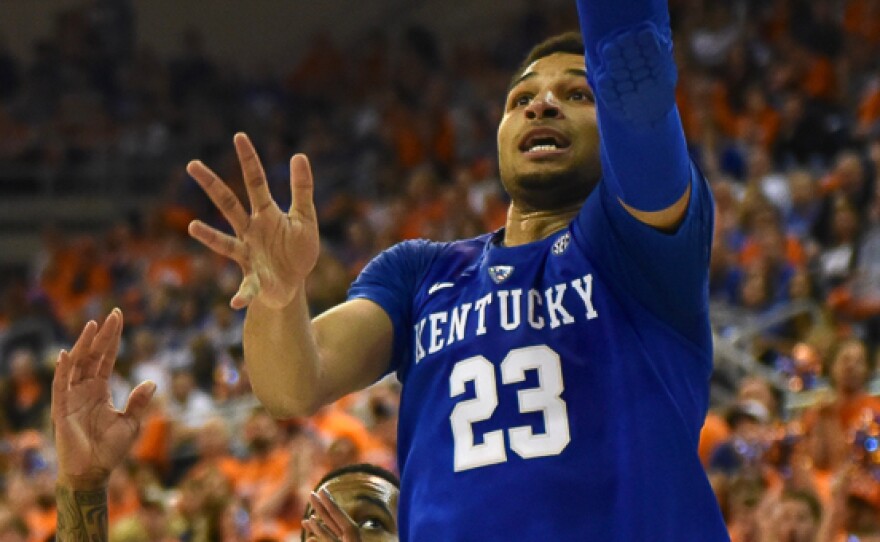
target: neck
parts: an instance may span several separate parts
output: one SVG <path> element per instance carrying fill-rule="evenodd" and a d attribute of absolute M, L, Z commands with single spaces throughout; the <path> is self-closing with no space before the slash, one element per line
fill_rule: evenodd
<path fill-rule="evenodd" d="M 566 227 L 571 220 L 575 217 L 581 208 L 582 201 L 569 207 L 551 210 L 525 210 L 512 203 L 509 209 L 506 223 L 504 241 L 505 246 L 511 247 L 538 241 Z"/>

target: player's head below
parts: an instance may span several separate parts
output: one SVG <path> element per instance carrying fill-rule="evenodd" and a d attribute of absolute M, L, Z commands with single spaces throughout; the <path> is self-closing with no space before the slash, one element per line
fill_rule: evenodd
<path fill-rule="evenodd" d="M 344 466 L 328 472 L 317 484 L 314 491 L 327 490 L 342 510 L 356 523 L 363 542 L 395 542 L 399 540 L 397 519 L 399 491 L 399 480 L 394 474 L 376 465 L 362 463 Z M 305 509 L 304 518 L 308 518 L 314 514 L 310 503 Z M 300 540 L 305 542 L 305 533 Z"/>
<path fill-rule="evenodd" d="M 595 186 L 601 175 L 598 134 L 594 96 L 586 77 L 583 41 L 578 33 L 570 32 L 550 38 L 532 49 L 512 78 L 497 136 L 501 180 L 516 206 L 525 211 L 554 211 L 580 206 Z"/>

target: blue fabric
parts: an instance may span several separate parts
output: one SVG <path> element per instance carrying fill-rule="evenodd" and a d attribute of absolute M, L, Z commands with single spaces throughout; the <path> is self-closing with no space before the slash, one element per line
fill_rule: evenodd
<path fill-rule="evenodd" d="M 372 299 L 388 311 L 394 326 L 396 356 L 392 364 L 403 384 L 398 441 L 402 489 L 399 515 L 401 541 L 437 541 L 586 540 L 674 542 L 727 540 L 726 530 L 696 451 L 699 433 L 707 409 L 711 358 L 711 336 L 707 318 L 707 267 L 712 228 L 712 203 L 705 180 L 694 168 L 692 178 L 693 199 L 677 233 L 666 235 L 633 220 L 604 188 L 596 189 L 570 226 L 541 241 L 514 247 L 499 246 L 504 231 L 454 243 L 408 242 L 388 250 L 366 268 L 351 289 L 350 297 Z M 466 426 L 476 445 L 493 433 L 502 435 L 504 458 L 500 461 L 456 471 L 456 438 L 452 428 L 452 415 L 461 404 L 478 399 L 474 381 L 467 381 L 463 394 L 452 393 L 454 369 L 474 360 L 489 364 L 496 407 Z M 511 442 L 513 430 L 526 427 L 539 437 L 564 423 L 570 439 L 558 453 L 523 458 Z M 558 395 L 565 412 L 529 411 L 522 395 L 546 388 L 554 370 L 565 388 Z M 526 351 L 529 359 L 552 357 L 547 372 L 527 371 L 523 382 L 505 382 L 504 368 L 513 354 Z M 451 322 L 467 314 L 457 332 Z"/>
<path fill-rule="evenodd" d="M 577 4 L 585 46 L 588 77 L 597 99 L 597 113 L 602 147 L 601 154 L 604 181 L 613 194 L 629 205 L 641 211 L 656 211 L 669 207 L 683 195 L 689 179 L 689 160 L 683 131 L 675 100 L 676 70 L 673 57 L 666 2 L 654 0 L 596 1 L 579 0 Z"/>

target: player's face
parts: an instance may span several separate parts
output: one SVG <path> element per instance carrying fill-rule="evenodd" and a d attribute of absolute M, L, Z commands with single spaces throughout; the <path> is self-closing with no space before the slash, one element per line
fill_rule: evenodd
<path fill-rule="evenodd" d="M 540 59 L 530 65 L 508 93 L 504 114 L 498 129 L 499 164 L 502 182 L 515 203 L 529 210 L 552 210 L 570 207 L 583 202 L 600 178 L 599 143 L 594 97 L 586 78 L 583 56 L 564 53 L 556 53 Z"/>
<path fill-rule="evenodd" d="M 389 542 L 398 540 L 397 517 L 399 490 L 384 478 L 366 473 L 350 473 L 331 479 L 318 489 L 326 489 L 340 507 L 357 525 L 363 542 Z"/>

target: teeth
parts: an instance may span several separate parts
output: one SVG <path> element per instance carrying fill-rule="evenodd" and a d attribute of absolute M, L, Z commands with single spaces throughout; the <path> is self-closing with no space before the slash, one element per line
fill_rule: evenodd
<path fill-rule="evenodd" d="M 537 145 L 530 148 L 528 152 L 546 151 L 550 151 L 557 150 L 557 146 L 552 144 L 544 144 L 542 145 Z"/>

